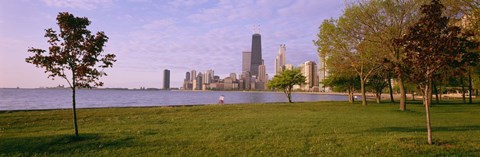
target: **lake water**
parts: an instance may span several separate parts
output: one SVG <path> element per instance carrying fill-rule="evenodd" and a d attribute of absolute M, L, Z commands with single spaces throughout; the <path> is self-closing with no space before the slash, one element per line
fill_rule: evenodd
<path fill-rule="evenodd" d="M 77 96 L 76 98 L 77 108 L 121 107 L 138 106 L 165 106 L 186 105 L 217 104 L 220 95 L 225 95 L 225 104 L 257 103 L 280 102 L 289 102 L 283 93 L 267 92 L 252 92 L 230 91 L 176 91 L 154 90 L 77 90 Z M 25 110 L 48 109 L 56 109 L 71 108 L 71 89 L 0 89 L 0 110 Z M 348 100 L 347 96 L 341 95 L 299 94 L 301 93 L 295 93 L 291 95 L 294 102 L 321 101 L 344 101 Z"/>

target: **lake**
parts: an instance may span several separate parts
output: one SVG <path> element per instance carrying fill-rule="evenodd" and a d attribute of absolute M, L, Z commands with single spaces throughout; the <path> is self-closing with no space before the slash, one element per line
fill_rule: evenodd
<path fill-rule="evenodd" d="M 165 106 L 188 105 L 217 104 L 220 95 L 225 95 L 225 104 L 259 103 L 282 102 L 289 102 L 283 93 L 273 92 L 253 92 L 231 91 L 207 91 L 155 90 L 91 90 L 83 89 L 77 91 L 76 103 L 78 108 L 124 107 L 147 106 Z M 71 108 L 71 89 L 0 89 L 0 110 L 26 110 L 49 109 L 60 109 Z M 348 100 L 347 96 L 343 95 L 311 94 L 301 93 L 292 93 L 292 100 L 295 102 L 320 101 L 344 101 Z"/>

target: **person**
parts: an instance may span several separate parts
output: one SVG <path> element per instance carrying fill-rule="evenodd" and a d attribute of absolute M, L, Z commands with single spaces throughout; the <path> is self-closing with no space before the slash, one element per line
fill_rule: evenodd
<path fill-rule="evenodd" d="M 224 103 L 224 95 L 221 95 L 219 98 L 219 104 L 223 105 Z"/>

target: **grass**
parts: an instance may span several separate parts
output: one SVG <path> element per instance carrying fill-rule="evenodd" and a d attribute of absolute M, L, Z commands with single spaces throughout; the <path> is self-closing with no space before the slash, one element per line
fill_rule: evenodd
<path fill-rule="evenodd" d="M 72 115 L 70 110 L 24 111 L 16 111 L 0 112 L 0 156 L 480 156 L 480 104 L 468 105 L 451 102 L 431 107 L 434 145 L 427 145 L 424 108 L 419 104 L 409 105 L 406 112 L 397 111 L 398 106 L 386 103 L 377 105 L 371 102 L 369 106 L 363 107 L 359 104 L 350 104 L 345 102 L 288 103 L 232 105 L 219 105 L 184 107 L 120 108 L 90 109 L 78 109 L 80 138 L 74 138 L 73 133 Z"/>

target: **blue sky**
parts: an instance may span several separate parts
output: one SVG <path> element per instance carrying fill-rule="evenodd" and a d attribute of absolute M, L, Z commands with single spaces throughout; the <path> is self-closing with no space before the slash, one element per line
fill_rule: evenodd
<path fill-rule="evenodd" d="M 287 63 L 296 65 L 309 60 L 318 62 L 318 56 L 312 40 L 316 40 L 318 28 L 323 20 L 333 17 L 337 18 L 343 12 L 344 4 L 341 0 L 180 0 L 22 0 L 10 1 L 6 0 L 0 0 L 0 87 L 15 87 L 30 88 L 61 85 L 66 85 L 66 81 L 59 79 L 49 80 L 43 70 L 25 62 L 25 58 L 31 55 L 26 51 L 30 47 L 47 49 L 48 45 L 44 37 L 44 29 L 51 28 L 58 30 L 55 19 L 58 12 L 69 12 L 77 16 L 88 17 L 92 22 L 89 28 L 92 32 L 104 31 L 110 39 L 106 48 L 106 53 L 115 53 L 118 60 L 111 69 L 105 70 L 109 75 L 100 79 L 105 83 L 105 87 L 120 87 L 137 88 L 142 87 L 162 88 L 162 81 L 163 69 L 171 69 L 171 87 L 177 87 L 181 86 L 185 73 L 193 69 L 201 72 L 211 69 L 222 78 L 233 72 L 239 74 L 241 70 L 241 51 L 250 51 L 252 30 L 254 25 L 260 25 L 260 32 L 262 36 L 262 45 L 263 57 L 268 72 L 271 78 L 273 72 L 274 60 L 280 44 L 286 44 L 287 50 Z"/>

